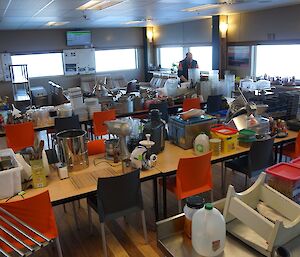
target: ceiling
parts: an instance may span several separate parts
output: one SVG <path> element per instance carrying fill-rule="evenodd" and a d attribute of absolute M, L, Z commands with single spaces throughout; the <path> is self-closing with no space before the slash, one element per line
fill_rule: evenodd
<path fill-rule="evenodd" d="M 121 3 L 103 10 L 90 10 L 82 11 L 75 9 L 89 1 L 87 0 L 0 0 L 0 30 L 35 29 L 48 29 L 47 22 L 69 22 L 62 26 L 56 27 L 52 26 L 51 28 L 79 28 L 114 27 L 144 26 L 151 25 L 159 25 L 204 18 L 211 15 L 220 14 L 226 14 L 264 9 L 288 5 L 299 4 L 300 0 L 209 0 L 125 0 Z M 233 2 L 238 1 L 238 4 L 223 4 L 218 7 L 210 9 L 205 9 L 198 12 L 184 12 L 183 9 L 189 8 L 204 4 L 212 4 L 225 1 Z M 129 21 L 144 20 L 144 22 L 132 24 L 125 24 Z"/>

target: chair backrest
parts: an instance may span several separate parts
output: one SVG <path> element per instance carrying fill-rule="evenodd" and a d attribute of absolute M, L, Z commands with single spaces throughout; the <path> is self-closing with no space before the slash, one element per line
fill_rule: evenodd
<path fill-rule="evenodd" d="M 115 109 L 112 109 L 112 110 L 97 112 L 96 111 L 93 115 L 93 131 L 94 135 L 99 136 L 105 135 L 108 134 L 108 130 L 106 125 L 103 123 L 106 121 L 115 120 L 116 118 L 116 113 Z"/>
<path fill-rule="evenodd" d="M 187 111 L 191 109 L 201 109 L 201 105 L 200 107 L 201 102 L 199 97 L 195 98 L 190 98 L 184 99 L 183 104 L 183 112 Z"/>
<path fill-rule="evenodd" d="M 105 153 L 106 149 L 105 148 L 105 140 L 101 139 L 98 140 L 88 141 L 87 145 L 88 153 L 89 156 L 94 155 Z"/>
<path fill-rule="evenodd" d="M 161 119 L 163 119 L 167 124 L 168 122 L 169 117 L 168 108 L 168 103 L 165 101 L 158 103 L 153 103 L 149 105 L 149 111 L 153 109 L 158 109 L 161 113 Z"/>
<path fill-rule="evenodd" d="M 81 127 L 78 115 L 76 115 L 69 117 L 55 118 L 55 125 L 54 127 L 55 133 L 58 133 L 65 130 L 74 129 L 81 129 Z"/>
<path fill-rule="evenodd" d="M 268 138 L 270 139 L 260 140 L 254 141 L 251 146 L 250 149 L 248 156 L 248 169 L 250 173 L 261 170 L 273 165 L 274 163 L 273 148 L 274 142 L 274 138 Z"/>
<path fill-rule="evenodd" d="M 55 239 L 58 235 L 56 223 L 48 191 L 46 191 L 35 196 L 15 201 L 12 200 L 8 202 L 4 203 L 0 203 L 0 207 L 4 209 L 25 223 L 45 236 L 50 239 Z M 2 216 L 11 222 L 17 227 L 24 231 L 24 232 L 38 241 L 40 240 L 40 238 L 19 224 L 7 215 L 0 211 L 0 215 Z M 33 246 L 33 242 L 32 242 L 26 238 L 10 228 L 0 219 L 0 225 L 6 228 L 27 244 Z M 0 236 L 3 236 L 6 240 L 10 242 L 19 249 L 22 249 L 21 245 L 16 243 L 16 241 L 9 237 L 0 229 Z M 7 252 L 13 252 L 10 248 L 5 247 L 5 245 L 0 239 L 0 249 L 3 249 Z"/>
<path fill-rule="evenodd" d="M 143 209 L 143 203 L 141 190 L 140 177 L 140 170 L 136 170 L 129 173 L 120 176 L 104 178 L 98 178 L 97 200 L 98 206 L 98 211 L 100 222 L 104 222 L 105 220 L 114 219 L 129 214 L 129 213 Z"/>
<path fill-rule="evenodd" d="M 204 192 L 210 191 L 212 188 L 211 160 L 211 152 L 200 156 L 189 158 L 181 158 L 179 161 L 178 167 L 176 175 L 176 193 L 178 199 L 182 199 Z"/>
<path fill-rule="evenodd" d="M 212 96 L 208 96 L 207 101 L 207 113 L 214 113 L 221 110 L 222 108 L 222 95 L 216 95 Z"/>
<path fill-rule="evenodd" d="M 6 140 L 7 146 L 7 147 L 12 148 L 15 152 L 34 145 L 34 130 L 33 123 L 31 122 L 27 122 L 25 123 L 15 124 L 11 124 L 5 125 Z"/>

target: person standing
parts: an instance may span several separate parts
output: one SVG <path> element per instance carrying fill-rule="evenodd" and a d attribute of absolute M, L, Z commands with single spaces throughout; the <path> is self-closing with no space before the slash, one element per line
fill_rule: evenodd
<path fill-rule="evenodd" d="M 180 82 L 187 82 L 188 80 L 188 69 L 193 69 L 198 68 L 198 64 L 196 60 L 193 60 L 193 58 L 192 53 L 188 52 L 186 55 L 185 59 L 184 59 L 179 62 L 178 73 L 178 77 L 180 78 Z"/>

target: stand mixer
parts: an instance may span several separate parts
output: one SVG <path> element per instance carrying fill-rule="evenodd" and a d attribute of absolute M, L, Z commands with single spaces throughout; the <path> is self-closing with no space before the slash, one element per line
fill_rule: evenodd
<path fill-rule="evenodd" d="M 129 136 L 132 130 L 132 129 L 131 125 L 127 121 L 119 119 L 110 121 L 103 122 L 107 125 L 109 133 L 118 136 L 119 140 L 120 150 L 120 156 L 121 160 L 124 160 L 129 159 L 130 155 L 130 154 L 127 147 L 126 141 L 126 137 Z"/>
<path fill-rule="evenodd" d="M 141 169 L 146 170 L 151 168 L 155 166 L 157 159 L 157 155 L 155 154 L 151 154 L 151 150 L 150 152 L 151 147 L 156 143 L 150 140 L 150 134 L 146 134 L 146 136 L 147 140 L 140 141 L 139 144 L 142 146 L 137 146 L 132 153 L 130 158 L 132 167 Z"/>

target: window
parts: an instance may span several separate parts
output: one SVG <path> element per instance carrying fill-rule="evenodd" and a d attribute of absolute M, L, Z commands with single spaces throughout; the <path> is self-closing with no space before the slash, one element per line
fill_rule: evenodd
<path fill-rule="evenodd" d="M 28 74 L 29 78 L 38 77 L 63 75 L 64 73 L 63 68 L 62 53 L 47 53 L 45 54 L 37 54 L 19 55 L 15 55 L 11 56 L 12 62 L 13 65 L 22 64 L 27 64 L 28 66 Z"/>
<path fill-rule="evenodd" d="M 119 70 L 126 70 L 137 69 L 137 64 L 136 49 L 119 49 L 117 50 L 100 50 L 95 52 L 96 68 L 96 72 L 114 71 Z"/>
<path fill-rule="evenodd" d="M 160 63 L 162 68 L 167 68 L 171 69 L 173 64 L 178 64 L 183 58 L 183 48 L 181 47 L 165 47 L 159 49 L 160 59 Z"/>
<path fill-rule="evenodd" d="M 193 59 L 197 61 L 198 63 L 199 69 L 202 71 L 208 71 L 212 70 L 212 47 L 210 46 L 201 46 L 197 47 L 190 47 L 190 50 L 189 50 L 193 55 Z"/>
<path fill-rule="evenodd" d="M 263 76 L 265 73 L 269 76 L 273 76 L 290 77 L 295 76 L 298 80 L 300 77 L 299 61 L 300 57 L 300 45 L 257 45 L 256 69 L 256 76 Z"/>

